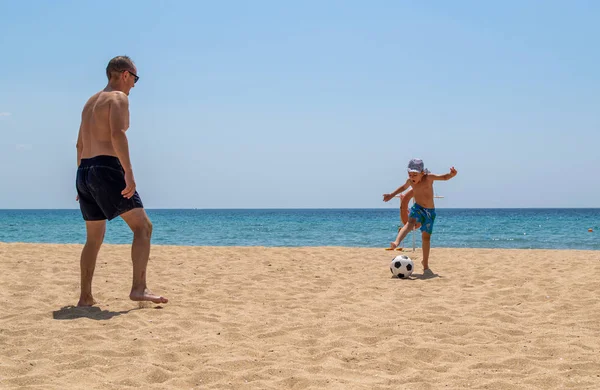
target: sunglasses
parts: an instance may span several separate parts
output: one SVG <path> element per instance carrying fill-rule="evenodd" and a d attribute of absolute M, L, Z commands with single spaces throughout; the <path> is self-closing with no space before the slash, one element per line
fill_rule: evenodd
<path fill-rule="evenodd" d="M 134 77 L 134 84 L 137 83 L 138 79 L 139 81 L 139 76 L 138 76 L 132 72 L 128 70 L 126 70 L 130 75 Z"/>

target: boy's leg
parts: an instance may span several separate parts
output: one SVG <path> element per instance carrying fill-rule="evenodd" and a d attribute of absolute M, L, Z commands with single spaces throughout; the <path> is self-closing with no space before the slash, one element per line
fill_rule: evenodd
<path fill-rule="evenodd" d="M 409 217 L 408 223 L 402 227 L 402 228 L 398 234 L 395 241 L 390 243 L 392 249 L 395 249 L 406 236 L 408 232 L 414 229 L 415 221 L 414 219 L 410 218 Z"/>
<path fill-rule="evenodd" d="M 424 231 L 422 233 L 422 240 L 423 258 L 422 263 L 424 271 L 429 269 L 428 263 L 430 250 L 430 246 L 431 234 L 428 233 Z"/>

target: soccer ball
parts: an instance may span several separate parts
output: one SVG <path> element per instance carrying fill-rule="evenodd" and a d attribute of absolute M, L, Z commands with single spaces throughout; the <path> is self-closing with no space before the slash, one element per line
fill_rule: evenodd
<path fill-rule="evenodd" d="M 396 276 L 399 278 L 408 278 L 412 273 L 414 268 L 414 264 L 412 260 L 408 256 L 400 255 L 395 257 L 392 261 L 390 265 L 390 270 L 394 276 Z"/>

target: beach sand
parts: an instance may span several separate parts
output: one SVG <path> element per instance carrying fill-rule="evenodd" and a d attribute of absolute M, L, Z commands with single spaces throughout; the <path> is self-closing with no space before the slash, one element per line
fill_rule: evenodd
<path fill-rule="evenodd" d="M 412 280 L 391 279 L 389 261 L 400 252 L 338 247 L 298 248 L 153 246 L 149 266 L 149 288 L 170 298 L 168 305 L 139 305 L 128 299 L 131 277 L 130 246 L 105 245 L 99 255 L 93 287 L 98 306 L 91 308 L 73 308 L 78 299 L 80 245 L 0 244 L 0 389 L 357 389 L 600 389 L 600 251 L 544 250 L 432 249 L 430 264 L 435 277 L 422 278 L 420 250 L 403 252 L 415 260 L 417 269 Z"/>

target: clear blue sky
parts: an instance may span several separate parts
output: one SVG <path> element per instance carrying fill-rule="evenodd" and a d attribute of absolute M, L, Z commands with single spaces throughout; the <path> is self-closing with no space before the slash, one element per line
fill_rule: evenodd
<path fill-rule="evenodd" d="M 593 1 L 256 1 L 0 1 L 0 208 L 75 208 L 76 140 L 81 110 L 88 97 L 106 86 L 105 67 L 111 57 L 124 54 L 135 60 L 141 79 L 130 94 L 131 126 L 128 135 L 139 192 L 147 208 L 214 208 L 397 207 L 398 202 L 382 203 L 382 195 L 405 182 L 407 160 L 419 156 L 434 173 L 446 173 L 453 164 L 460 174 L 451 181 L 436 183 L 436 192 L 447 197 L 436 202 L 438 207 L 600 207 L 600 98 L 599 2 Z"/>

